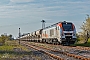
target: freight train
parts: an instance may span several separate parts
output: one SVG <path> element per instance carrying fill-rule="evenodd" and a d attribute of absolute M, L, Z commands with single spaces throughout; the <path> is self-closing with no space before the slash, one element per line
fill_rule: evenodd
<path fill-rule="evenodd" d="M 40 42 L 46 43 L 59 44 L 63 44 L 64 46 L 64 44 L 68 45 L 73 44 L 76 42 L 76 29 L 73 23 L 72 22 L 68 22 L 64 21 L 65 22 L 59 22 L 50 26 L 46 27 L 42 29 L 40 29 L 36 31 L 32 32 L 20 37 L 20 40 L 26 41 L 27 39 L 27 41 Z"/>

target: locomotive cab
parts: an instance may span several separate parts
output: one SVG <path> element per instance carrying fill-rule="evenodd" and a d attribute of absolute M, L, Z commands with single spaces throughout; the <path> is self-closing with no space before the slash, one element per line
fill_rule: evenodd
<path fill-rule="evenodd" d="M 58 25 L 60 28 L 60 42 L 63 44 L 68 44 L 66 45 L 74 44 L 76 40 L 76 30 L 74 24 L 70 22 L 61 22 L 63 23 L 59 23 Z"/>

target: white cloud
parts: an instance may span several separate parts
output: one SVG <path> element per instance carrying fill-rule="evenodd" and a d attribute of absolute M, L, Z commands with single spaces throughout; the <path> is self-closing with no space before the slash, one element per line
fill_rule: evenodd
<path fill-rule="evenodd" d="M 87 10 L 88 10 L 88 6 L 84 5 L 84 7 L 82 4 L 78 6 L 77 4 L 73 5 L 72 6 L 68 4 L 69 5 L 66 4 L 65 6 L 61 5 L 47 6 L 43 6 L 45 5 L 41 3 L 39 4 L 31 4 L 27 5 L 29 4 L 17 5 L 11 5 L 13 4 L 5 6 L 0 6 L 0 13 L 3 13 L 1 14 L 0 14 L 1 18 L 0 16 L 1 19 L 3 17 L 4 19 L 6 15 L 6 19 L 8 16 L 12 16 L 8 18 L 13 18 L 11 17 L 16 18 L 26 17 L 24 18 L 29 17 L 27 18 L 31 17 L 29 18 L 36 17 L 38 18 L 38 16 L 40 20 L 40 18 L 44 18 L 48 19 L 49 18 L 50 19 L 52 17 L 57 17 L 68 16 L 72 16 L 73 14 L 73 16 L 77 14 L 74 14 L 78 12 L 79 15 L 79 12 L 86 13 Z M 11 2 L 16 2 L 14 3 L 19 2 L 26 2 L 35 1 L 33 0 L 11 0 Z M 71 2 L 69 3 L 73 3 L 75 2 Z M 87 9 L 83 9 L 86 8 L 87 8 Z"/>
<path fill-rule="evenodd" d="M 54 3 L 58 3 L 69 4 L 90 4 L 90 0 L 87 0 L 83 1 L 85 0 L 81 1 L 83 0 L 79 1 L 81 0 L 75 1 L 70 1 L 66 0 L 68 1 L 57 1 Z"/>
<path fill-rule="evenodd" d="M 44 17 L 55 16 L 68 16 L 68 14 L 70 17 L 71 13 L 70 16 L 69 13 L 73 12 L 74 11 L 75 12 L 79 10 L 77 9 L 81 7 L 84 9 L 86 7 L 81 6 L 81 5 L 78 7 L 77 5 L 73 5 L 68 7 L 68 5 L 66 6 L 61 6 L 63 5 L 59 6 L 51 6 L 47 7 L 42 5 L 44 4 L 39 4 L 33 5 L 35 4 L 31 4 L 27 5 L 21 5 L 7 6 L 2 7 L 6 9 L 3 10 L 6 10 L 11 13 L 14 14 L 11 16 L 15 15 L 17 13 L 18 14 L 24 15 L 22 14 L 26 15 L 24 14 L 29 15 L 37 16 L 35 15 Z M 11 0 L 11 2 L 16 2 L 14 3 L 21 2 L 30 2 L 34 0 Z M 70 3 L 75 3 L 75 2 L 67 2 Z M 80 3 L 81 2 L 77 2 L 76 3 Z M 13 12 L 12 10 L 13 8 Z M 75 10 L 73 10 L 74 8 Z M 72 9 L 73 11 L 71 11 Z M 82 3 L 83 3 L 83 2 L 82 1 Z M 38 9 L 38 7 L 39 7 L 39 8 Z M 15 9 L 16 9 L 16 10 L 15 11 Z M 55 9 L 55 10 L 54 11 L 54 9 Z M 21 15 L 19 15 L 19 16 L 20 16 Z"/>
<path fill-rule="evenodd" d="M 33 0 L 10 0 L 10 2 L 17 3 L 29 2 L 35 1 Z"/>
<path fill-rule="evenodd" d="M 69 21 L 73 21 L 77 26 L 78 30 L 80 28 L 78 28 L 80 24 L 81 22 L 81 20 L 85 19 L 83 18 L 86 13 L 89 13 L 90 9 L 89 7 L 90 5 L 88 4 L 89 2 L 85 0 L 87 2 L 80 1 L 82 2 L 78 1 L 73 2 L 71 1 L 66 1 L 68 2 L 64 1 L 61 1 L 57 0 L 59 1 L 54 0 L 55 2 L 48 0 L 44 0 L 46 1 L 44 4 L 44 2 L 40 0 L 39 1 L 37 0 L 36 2 L 38 3 L 34 3 L 32 1 L 33 1 L 35 0 L 10 0 L 10 2 L 11 3 L 7 4 L 0 5 L 0 20 L 3 25 L 4 24 L 6 23 L 2 23 L 3 20 L 7 20 L 9 21 L 8 24 L 5 25 L 11 24 L 12 24 L 12 25 L 16 23 L 19 23 L 28 22 L 26 21 L 30 22 L 31 25 L 27 25 L 27 28 L 26 26 L 22 27 L 22 30 L 27 32 L 28 30 L 30 33 L 30 29 L 32 31 L 40 28 L 41 24 L 40 23 L 42 22 L 40 22 L 43 18 L 46 22 L 47 25 L 49 21 L 50 22 L 52 23 L 49 23 L 50 25 L 56 22 L 65 20 Z M 37 22 L 35 23 L 34 23 L 36 27 L 37 28 L 33 27 L 31 26 L 33 26 L 33 22 Z M 2 28 L 2 32 L 4 30 L 4 31 L 8 29 L 3 29 Z M 31 1 L 33 3 L 27 3 Z M 17 3 L 23 3 L 21 4 L 15 4 Z M 14 35 L 16 33 L 15 31 Z M 8 21 L 3 21 L 6 22 Z M 2 26 L 1 23 L 0 25 Z M 11 30 L 14 28 L 10 29 Z M 1 33 L 1 28 L 0 31 Z M 79 21 L 80 23 L 78 23 Z M 25 3 L 27 4 L 24 4 Z M 75 20 L 72 20 L 73 19 Z"/>

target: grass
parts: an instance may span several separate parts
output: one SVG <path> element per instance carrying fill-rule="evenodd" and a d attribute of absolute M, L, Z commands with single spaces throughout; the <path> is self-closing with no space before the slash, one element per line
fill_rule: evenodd
<path fill-rule="evenodd" d="M 23 54 L 28 55 L 30 54 L 30 51 L 25 47 L 18 44 L 17 41 L 13 40 L 14 41 L 7 41 L 4 45 L 0 46 L 0 58 L 8 58 L 8 57 L 12 58 L 13 56 L 13 58 L 17 56 L 22 56 Z M 20 50 L 18 51 L 13 50 L 16 48 L 21 49 L 21 52 Z"/>
<path fill-rule="evenodd" d="M 4 46 L 0 46 L 0 51 L 12 51 L 14 47 L 15 46 L 10 46 L 2 45 Z"/>
<path fill-rule="evenodd" d="M 35 59 L 36 60 L 41 60 L 41 57 L 37 56 L 34 54 L 33 55 L 34 50 L 33 52 L 30 50 L 29 50 L 24 46 L 19 45 L 18 42 L 18 41 L 13 40 L 11 41 L 6 41 L 4 45 L 0 46 L 0 60 L 21 60 L 21 58 L 25 58 L 25 55 L 27 57 L 31 57 Z M 21 48 L 23 50 L 19 51 L 15 51 L 14 48 Z"/>
<path fill-rule="evenodd" d="M 28 49 L 23 46 L 22 46 L 17 43 L 18 42 L 14 40 L 12 41 L 7 41 L 5 44 L 5 45 L 0 46 L 0 51 L 13 51 L 14 48 L 21 48 L 23 50 L 28 51 Z"/>
<path fill-rule="evenodd" d="M 86 44 L 82 43 L 78 43 L 78 42 L 72 46 L 79 46 L 90 47 L 90 37 L 88 41 Z"/>

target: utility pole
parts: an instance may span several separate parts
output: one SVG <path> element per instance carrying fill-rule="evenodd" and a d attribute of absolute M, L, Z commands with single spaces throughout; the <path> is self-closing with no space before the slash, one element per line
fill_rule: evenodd
<path fill-rule="evenodd" d="M 19 29 L 19 46 L 20 44 L 20 27 Z"/>
<path fill-rule="evenodd" d="M 42 22 L 42 29 L 45 28 L 45 20 L 40 21 Z"/>

